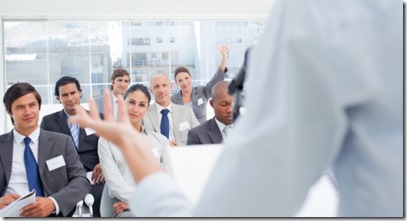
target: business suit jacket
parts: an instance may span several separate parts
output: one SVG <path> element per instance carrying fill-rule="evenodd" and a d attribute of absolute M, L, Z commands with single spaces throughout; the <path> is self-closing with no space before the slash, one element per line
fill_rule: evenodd
<path fill-rule="evenodd" d="M 103 96 L 104 98 L 103 94 L 102 96 L 95 97 L 94 99 L 99 111 L 99 113 L 104 114 L 104 102 L 103 104 L 104 99 Z M 112 99 L 113 101 L 113 98 Z"/>
<path fill-rule="evenodd" d="M 222 142 L 223 141 L 223 137 L 221 132 L 216 122 L 215 117 L 211 119 L 194 128 L 193 128 L 188 132 L 188 136 L 187 145 L 204 144 L 217 144 Z"/>
<path fill-rule="evenodd" d="M 226 71 L 227 73 L 227 67 L 225 72 L 218 68 L 217 72 L 215 74 L 209 82 L 204 86 L 203 85 L 192 87 L 192 103 L 193 111 L 196 117 L 200 123 L 206 122 L 207 118 L 206 113 L 208 100 L 211 98 L 212 94 L 212 89 L 216 83 L 220 82 L 220 81 L 224 80 L 225 76 Z M 171 101 L 175 104 L 184 105 L 184 103 L 182 98 L 181 89 L 178 93 L 171 96 Z"/>
<path fill-rule="evenodd" d="M 177 145 L 181 146 L 186 145 L 187 141 L 187 135 L 189 130 L 199 125 L 198 121 L 190 108 L 181 105 L 173 104 L 172 103 L 171 107 L 173 127 L 173 131 Z M 146 129 L 160 134 L 160 120 L 158 117 L 156 104 L 155 103 L 150 106 L 148 111 L 145 115 L 143 119 L 143 124 Z M 186 122 L 189 124 L 189 128 L 186 128 L 180 131 L 180 124 Z"/>
<path fill-rule="evenodd" d="M 87 135 L 84 129 L 80 128 L 79 137 L 79 148 L 77 151 L 80 157 L 80 160 L 84 166 L 87 171 L 93 171 L 94 167 L 99 163 L 99 159 L 97 151 L 98 141 L 99 137 L 95 134 Z M 71 137 L 71 133 L 67 121 L 67 117 L 63 109 L 61 111 L 50 114 L 43 117 L 41 124 L 41 128 L 45 130 L 57 132 L 65 134 Z"/>
<path fill-rule="evenodd" d="M 90 183 L 86 177 L 86 173 L 82 165 L 79 160 L 79 157 L 75 149 L 72 139 L 66 135 L 48 131 L 41 129 L 40 131 L 38 147 L 38 165 L 40 177 L 43 186 L 43 190 L 45 197 L 51 196 L 55 199 L 59 206 L 61 215 L 66 216 L 74 209 L 77 202 L 83 199 L 90 189 Z M 12 168 L 13 150 L 13 146 L 14 138 L 13 131 L 0 136 L 0 187 L 1 195 L 4 195 L 9 183 Z M 66 164 L 66 165 L 53 170 L 49 171 L 46 161 L 62 155 Z"/>

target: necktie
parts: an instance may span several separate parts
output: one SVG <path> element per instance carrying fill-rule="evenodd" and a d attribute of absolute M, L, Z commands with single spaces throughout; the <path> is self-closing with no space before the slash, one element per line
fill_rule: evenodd
<path fill-rule="evenodd" d="M 77 125 L 72 123 L 70 129 L 72 137 L 73 140 L 77 149 L 79 149 L 79 129 Z"/>
<path fill-rule="evenodd" d="M 161 111 L 162 116 L 161 120 L 160 129 L 161 134 L 167 137 L 168 140 L 169 138 L 169 122 L 168 115 L 169 111 L 168 109 L 164 109 L 162 110 Z"/>
<path fill-rule="evenodd" d="M 36 190 L 36 196 L 44 196 L 41 182 L 38 170 L 38 166 L 34 156 L 29 145 L 31 140 L 29 137 L 25 137 L 27 138 L 24 138 L 25 147 L 24 154 L 24 159 L 27 177 L 28 180 L 29 190 L 30 191 L 34 189 Z"/>
<path fill-rule="evenodd" d="M 226 125 L 223 130 L 222 133 L 224 138 L 225 137 L 226 137 L 232 128 L 234 126 L 230 125 Z"/>

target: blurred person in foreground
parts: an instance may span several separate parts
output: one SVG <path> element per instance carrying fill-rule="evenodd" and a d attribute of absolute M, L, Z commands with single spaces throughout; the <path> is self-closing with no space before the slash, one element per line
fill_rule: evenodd
<path fill-rule="evenodd" d="M 293 216 L 302 205 L 309 189 L 327 168 L 332 167 L 337 183 L 340 198 L 338 216 L 351 217 L 403 217 L 403 6 L 401 1 L 393 0 L 311 0 L 307 1 L 293 0 L 282 0 L 275 3 L 271 16 L 260 40 L 250 53 L 245 89 L 245 115 L 240 117 L 225 143 L 225 147 L 218 160 L 197 203 L 191 204 L 171 177 L 162 170 L 149 151 L 150 144 L 146 138 L 131 128 L 122 99 L 118 99 L 121 107 L 119 122 L 115 122 L 110 111 L 106 121 L 99 120 L 93 101 L 91 105 L 91 116 L 84 112 L 72 120 L 85 127 L 91 127 L 120 147 L 124 154 L 138 186 L 131 199 L 130 208 L 135 208 L 140 216 L 155 216 L 276 217 Z"/>

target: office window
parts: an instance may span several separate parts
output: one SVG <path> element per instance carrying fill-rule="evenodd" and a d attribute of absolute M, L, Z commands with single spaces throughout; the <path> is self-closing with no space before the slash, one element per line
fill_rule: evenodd
<path fill-rule="evenodd" d="M 6 87 L 20 81 L 26 81 L 34 85 L 41 94 L 44 105 L 53 104 L 59 104 L 53 93 L 55 82 L 61 77 L 67 75 L 75 77 L 80 81 L 83 92 L 82 102 L 86 103 L 88 98 L 101 95 L 104 89 L 109 88 L 111 74 L 114 69 L 120 67 L 127 69 L 132 75 L 131 82 L 148 81 L 150 75 L 156 71 L 171 73 L 179 66 L 187 66 L 193 75 L 194 85 L 204 84 L 209 81 L 217 69 L 221 57 L 218 46 L 222 44 L 227 44 L 230 50 L 228 64 L 229 71 L 226 77 L 230 79 L 238 72 L 243 61 L 246 48 L 255 44 L 263 28 L 263 21 L 233 20 L 229 21 L 203 20 L 178 20 L 174 21 L 162 20 L 103 20 L 99 21 L 63 20 L 51 20 L 4 20 L 3 26 L 4 42 L 4 83 Z"/>
<path fill-rule="evenodd" d="M 169 60 L 169 55 L 166 51 L 165 53 L 162 53 L 162 60 Z"/>
<path fill-rule="evenodd" d="M 150 45 L 150 38 L 130 38 L 129 41 L 129 45 Z"/>

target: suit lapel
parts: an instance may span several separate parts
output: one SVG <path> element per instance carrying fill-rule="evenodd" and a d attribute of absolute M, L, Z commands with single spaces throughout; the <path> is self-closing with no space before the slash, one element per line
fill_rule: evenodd
<path fill-rule="evenodd" d="M 149 119 L 152 123 L 153 127 L 155 131 L 155 132 L 160 133 L 160 129 L 159 120 L 157 114 L 157 108 L 155 102 L 154 104 L 150 106 L 149 111 L 149 116 L 148 114 Z"/>
<path fill-rule="evenodd" d="M 213 142 L 216 143 L 221 143 L 223 140 L 222 134 L 220 130 L 219 129 L 218 125 L 216 123 L 215 118 L 212 118 L 209 123 L 208 126 L 208 135 Z"/>
<path fill-rule="evenodd" d="M 58 115 L 58 118 L 56 120 L 57 123 L 60 128 L 61 132 L 68 135 L 72 135 L 71 134 L 67 121 L 67 117 L 64 112 L 65 111 L 61 110 Z"/>
<path fill-rule="evenodd" d="M 13 130 L 11 130 L 0 142 L 0 158 L 2 165 L 3 166 L 6 179 L 6 183 L 8 184 L 11 174 L 12 165 L 13 151 Z M 5 184 L 4 187 L 6 186 Z"/>
<path fill-rule="evenodd" d="M 46 160 L 48 160 L 52 150 L 54 143 L 51 138 L 51 137 L 48 136 L 45 130 L 41 129 L 40 132 L 38 144 L 38 165 L 41 178 L 44 171 L 44 170 L 48 168 L 45 164 L 46 164 Z"/>
<path fill-rule="evenodd" d="M 59 111 L 58 117 L 56 120 L 62 132 L 63 133 L 72 137 L 72 135 L 69 127 L 67 121 L 67 117 L 63 109 L 60 113 Z M 79 146 L 81 146 L 81 145 L 84 140 L 86 136 L 86 132 L 81 128 L 79 128 Z"/>
<path fill-rule="evenodd" d="M 195 87 L 193 87 L 192 96 L 192 105 L 194 113 L 197 113 L 198 111 L 198 98 L 199 100 L 198 93 L 198 89 Z M 197 102 L 194 102 L 195 101 Z"/>
<path fill-rule="evenodd" d="M 173 131 L 175 136 L 178 133 L 179 129 L 180 120 L 181 115 L 179 107 L 175 104 L 172 104 L 171 109 L 172 113 Z"/>
<path fill-rule="evenodd" d="M 184 105 L 182 104 L 184 104 L 183 101 L 181 93 L 181 90 L 178 90 L 180 91 L 176 94 L 175 94 L 174 98 L 175 97 L 176 102 L 173 103 L 175 103 Z"/>

